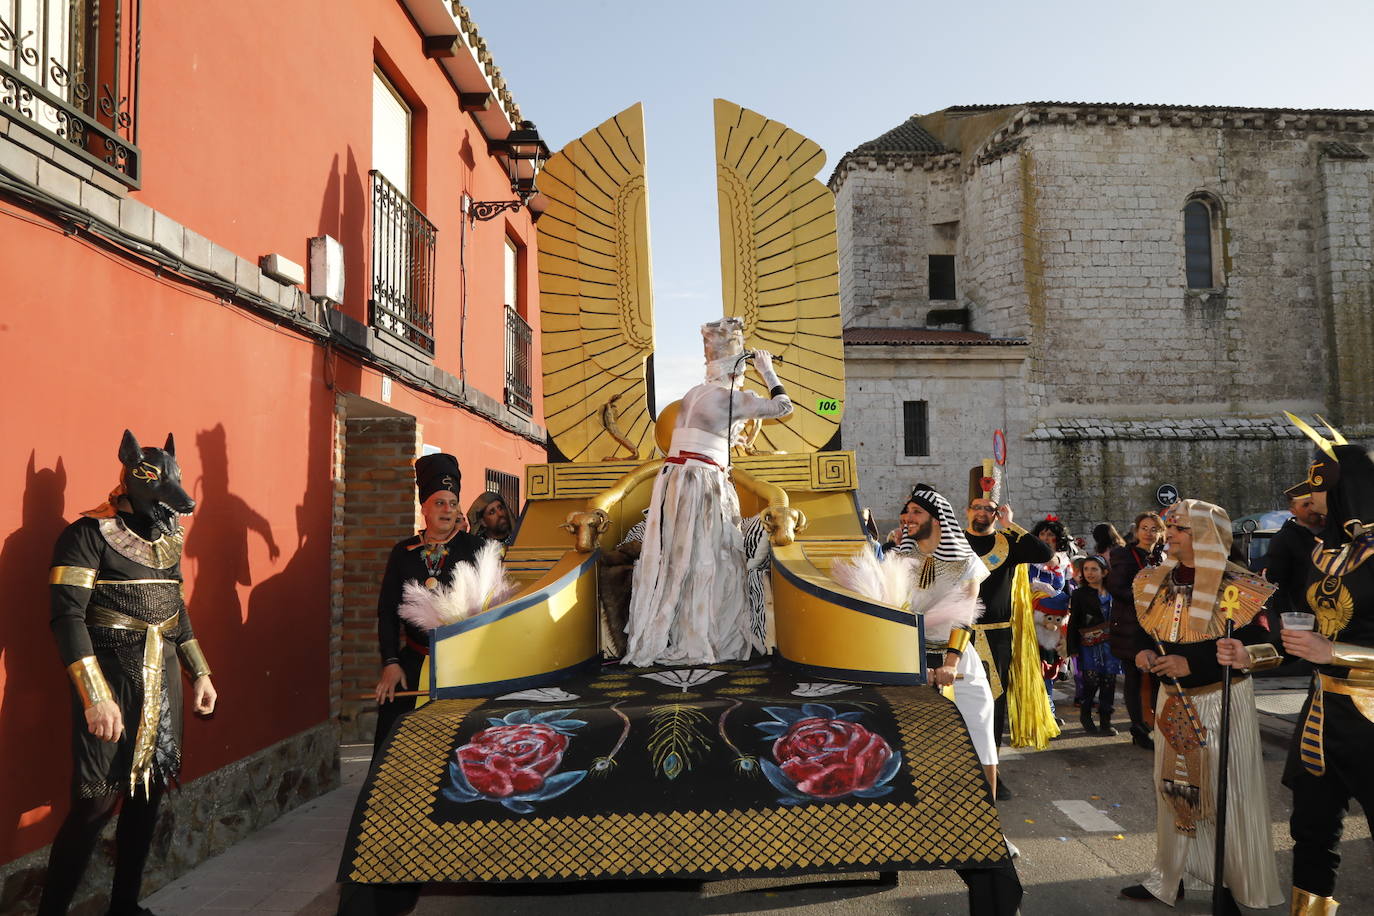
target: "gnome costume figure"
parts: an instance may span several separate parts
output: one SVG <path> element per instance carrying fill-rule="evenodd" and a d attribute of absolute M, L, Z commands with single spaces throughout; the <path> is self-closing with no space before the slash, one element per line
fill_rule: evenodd
<path fill-rule="evenodd" d="M 737 495 L 728 476 L 729 451 L 746 421 L 783 418 L 792 413 L 792 404 L 774 373 L 770 354 L 762 350 L 752 354 L 753 365 L 771 391 L 768 399 L 741 389 L 745 364 L 752 356 L 744 350 L 742 323 L 738 318 L 725 318 L 702 326 L 706 357 L 706 382 L 689 389 L 682 402 L 663 469 L 655 480 L 640 558 L 635 567 L 627 628 L 627 646 L 623 662 L 630 665 L 697 664 L 748 658 L 751 650 L 765 650 L 751 628 L 746 597 L 746 556 Z"/>

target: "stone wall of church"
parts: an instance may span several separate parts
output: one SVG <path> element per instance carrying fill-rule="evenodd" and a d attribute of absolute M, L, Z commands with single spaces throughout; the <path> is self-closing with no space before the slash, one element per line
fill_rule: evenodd
<path fill-rule="evenodd" d="M 925 238 L 927 173 L 907 159 L 906 163 L 878 164 L 875 160 L 852 171 L 837 195 L 837 232 L 839 241 L 840 287 L 843 326 L 904 327 L 923 324 L 928 307 Z"/>
<path fill-rule="evenodd" d="M 1323 300 L 1329 304 L 1328 320 L 1333 353 L 1327 361 L 1333 416 L 1345 426 L 1374 424 L 1374 378 L 1369 359 L 1374 350 L 1374 265 L 1371 258 L 1371 237 L 1374 226 L 1374 161 L 1324 158 L 1320 163 L 1317 206 L 1321 217 L 1317 244 L 1318 278 Z"/>
<path fill-rule="evenodd" d="M 859 503 L 872 509 L 883 534 L 895 526 L 902 501 L 917 482 L 932 484 L 959 509 L 966 495 L 968 469 L 990 455 L 992 431 L 1004 428 L 1013 443 L 1028 434 L 1028 416 L 1018 397 L 1025 365 L 1025 346 L 948 347 L 944 346 L 850 346 L 846 347 L 846 409 L 843 427 L 843 446 L 859 455 Z M 904 454 L 903 401 L 927 402 L 929 456 L 908 456 Z"/>
<path fill-rule="evenodd" d="M 1277 144 L 1263 132 L 1166 127 L 1134 128 L 1100 125 L 1037 126 L 1020 155 L 1035 162 L 1036 215 L 1046 300 L 1043 324 L 1032 319 L 1057 365 L 1046 369 L 1047 407 L 1111 404 L 1110 416 L 1155 411 L 1155 404 L 1205 403 L 1218 407 L 1308 398 L 1315 394 L 1310 363 L 1291 356 L 1308 354 L 1320 336 L 1321 320 L 1312 261 L 1312 155 L 1304 140 Z M 1191 194 L 1210 191 L 1221 204 L 1223 251 L 1213 253 L 1226 264 L 1225 286 L 1210 294 L 1185 289 L 1182 209 Z M 1280 315 L 1299 333 L 1271 333 L 1273 318 Z"/>
<path fill-rule="evenodd" d="M 1304 478 L 1313 448 L 1310 441 L 1280 418 L 1247 418 L 1114 421 L 1102 418 L 1085 418 L 1038 423 L 1028 438 L 1012 445 L 1014 450 L 1008 468 L 1012 482 L 1011 495 L 1022 519 L 1036 519 L 1051 511 L 1060 516 L 1075 534 L 1087 534 L 1097 522 L 1110 521 L 1120 529 L 1141 511 L 1159 511 L 1155 493 L 1162 484 L 1172 484 L 1182 497 L 1202 499 L 1225 507 L 1234 518 L 1287 507 L 1281 491 Z"/>

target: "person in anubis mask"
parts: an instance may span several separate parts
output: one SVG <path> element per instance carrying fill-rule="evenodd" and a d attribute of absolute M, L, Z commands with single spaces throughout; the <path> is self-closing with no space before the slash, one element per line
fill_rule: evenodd
<path fill-rule="evenodd" d="M 1121 890 L 1123 898 L 1139 900 L 1157 899 L 1171 905 L 1186 889 L 1205 890 L 1218 881 L 1224 884 L 1222 916 L 1238 916 L 1237 903 L 1260 910 L 1282 902 L 1273 847 L 1253 687 L 1244 671 L 1233 674 L 1230 704 L 1225 873 L 1214 874 L 1223 663 L 1250 669 L 1274 666 L 1281 660 L 1265 629 L 1254 620 L 1275 587 L 1227 559 L 1232 543 L 1232 523 L 1222 507 L 1188 498 L 1173 505 L 1165 518 L 1169 555 L 1160 565 L 1143 570 L 1134 578 L 1133 591 L 1140 629 L 1135 664 L 1164 680 L 1156 710 L 1154 776 L 1157 804 L 1156 851 L 1153 869 L 1143 882 Z M 1235 622 L 1234 640 L 1223 640 L 1227 615 Z"/>
<path fill-rule="evenodd" d="M 1314 613 L 1315 629 L 1284 629 L 1281 634 L 1285 653 L 1314 663 L 1314 678 L 1290 748 L 1283 783 L 1293 791 L 1293 810 L 1290 820 L 1293 849 L 1292 914 L 1334 914 L 1338 905 L 1334 897 L 1344 820 L 1352 798 L 1359 802 L 1370 825 L 1374 828 L 1374 783 L 1367 771 L 1374 754 L 1374 561 L 1374 461 L 1365 449 L 1350 444 L 1334 430 L 1330 441 L 1290 414 L 1290 418 L 1322 449 L 1304 481 L 1317 511 L 1327 518 L 1306 569 L 1306 582 L 1294 589 L 1306 604 L 1292 609 Z"/>
<path fill-rule="evenodd" d="M 142 448 L 127 429 L 118 453 L 124 472 L 109 501 L 67 527 L 57 541 L 49 577 L 51 628 L 75 688 L 73 711 L 73 768 L 71 808 L 52 844 L 40 916 L 66 914 L 102 831 L 123 797 L 115 841 L 116 860 L 109 916 L 138 916 L 149 913 L 137 901 L 165 786 L 177 779 L 181 765 L 182 701 L 181 667 L 191 677 L 194 712 L 206 716 L 214 711 L 217 697 L 206 660 L 193 633 L 182 594 L 181 557 L 184 537 L 176 516 L 191 513 L 195 504 L 181 486 L 173 438 L 169 434 L 164 449 Z"/>

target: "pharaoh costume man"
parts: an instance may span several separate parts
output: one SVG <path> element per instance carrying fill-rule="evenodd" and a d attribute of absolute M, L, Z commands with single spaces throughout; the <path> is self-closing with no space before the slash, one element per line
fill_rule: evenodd
<path fill-rule="evenodd" d="M 378 600 L 378 637 L 382 666 L 398 664 L 404 673 L 406 685 L 413 690 L 427 686 L 418 683 L 425 658 L 429 655 L 429 633 L 401 618 L 398 613 L 406 583 L 414 581 L 432 589 L 448 578 L 457 562 L 474 562 L 486 540 L 456 528 L 444 541 L 432 540 L 423 531 L 397 543 L 389 555 Z M 451 454 L 439 453 L 420 457 L 414 464 L 419 503 L 423 503 L 437 492 L 448 492 L 458 499 L 462 476 L 456 458 Z M 379 747 L 401 715 L 415 708 L 416 697 L 394 697 L 379 707 L 373 747 Z"/>
<path fill-rule="evenodd" d="M 897 550 L 915 560 L 915 575 L 911 597 L 911 610 L 924 616 L 928 669 L 942 667 L 947 652 L 958 653 L 953 698 L 967 726 L 981 764 L 989 768 L 999 762 L 993 731 L 994 702 L 983 665 L 974 647 L 975 631 L 971 625 L 981 611 L 978 600 L 979 585 L 989 576 L 988 569 L 967 543 L 951 504 L 940 493 L 918 486 L 909 498 L 940 523 L 940 541 L 932 555 L 924 554 L 911 534 L 903 538 Z"/>
<path fill-rule="evenodd" d="M 1332 644 L 1330 662 L 1315 665 L 1314 678 L 1285 769 L 1284 782 L 1293 792 L 1293 812 L 1289 823 L 1293 839 L 1293 914 L 1328 914 L 1336 912 L 1335 890 L 1343 822 L 1352 798 L 1357 799 L 1374 827 L 1374 782 L 1367 771 L 1374 754 L 1374 561 L 1374 461 L 1363 448 L 1349 444 L 1337 433 L 1330 442 L 1299 424 L 1323 449 L 1309 471 L 1307 483 L 1312 493 L 1325 494 L 1328 523 L 1311 555 L 1305 588 L 1306 607 L 1316 615 L 1316 630 Z"/>
<path fill-rule="evenodd" d="M 1035 632 L 1027 565 L 1047 562 L 1053 557 L 1053 549 L 1018 526 L 1010 525 L 1003 529 L 992 528 L 981 533 L 968 528 L 964 533 L 973 553 L 980 557 L 990 573 L 980 586 L 980 599 L 986 608 L 976 627 L 980 635 L 979 652 L 986 652 L 992 692 L 995 698 L 994 731 L 999 746 L 1005 742 L 1010 709 L 1012 746 L 1042 749 L 1058 734 L 1041 674 L 1040 657 Z M 990 460 L 970 470 L 970 504 L 975 499 L 997 502 L 1001 483 Z"/>
<path fill-rule="evenodd" d="M 727 473 L 730 449 L 747 420 L 781 419 L 792 414 L 792 405 L 767 358 L 753 357 L 771 396 L 765 398 L 742 388 L 744 363 L 750 358 L 743 345 L 743 325 L 739 318 L 725 318 L 702 326 L 706 358 L 706 382 L 689 390 L 682 400 L 664 467 L 655 480 L 640 558 L 634 569 L 624 663 L 636 666 L 710 663 L 748 658 L 751 650 L 766 651 L 750 621 L 746 592 L 746 558 L 737 493 Z"/>
<path fill-rule="evenodd" d="M 72 806 L 52 846 L 40 914 L 65 914 L 104 826 L 121 797 L 125 798 L 116 836 L 116 864 L 110 913 L 140 913 L 137 900 L 162 793 L 180 772 L 183 704 L 181 666 L 194 681 L 212 673 L 194 635 L 184 601 L 180 563 L 184 537 L 176 517 L 191 513 L 195 504 L 182 488 L 171 435 L 163 449 L 142 448 L 127 430 L 119 451 L 123 471 L 120 483 L 107 502 L 64 529 L 56 545 L 49 578 L 51 627 L 75 688 L 72 707 L 73 749 Z M 117 706 L 124 730 L 90 721 L 110 700 Z"/>
<path fill-rule="evenodd" d="M 1175 556 L 1138 574 L 1133 584 L 1135 604 L 1142 631 L 1137 649 L 1186 658 L 1189 674 L 1161 687 L 1156 713 L 1154 776 L 1157 793 L 1157 847 L 1154 865 L 1142 888 L 1172 907 L 1179 887 L 1204 891 L 1214 884 L 1215 821 L 1223 672 L 1217 658 L 1216 640 L 1224 634 L 1228 612 L 1235 622 L 1234 637 L 1246 644 L 1252 669 L 1274 666 L 1280 660 L 1266 630 L 1254 620 L 1275 587 L 1227 560 L 1233 538 L 1230 518 L 1219 506 L 1187 498 L 1171 507 L 1165 524 L 1191 531 L 1195 566 L 1183 566 Z M 1237 672 L 1232 676 L 1225 862 L 1223 880 L 1237 904 L 1262 910 L 1282 901 L 1273 849 L 1253 687 L 1247 673 Z M 1139 894 L 1140 885 L 1122 892 L 1127 897 Z"/>

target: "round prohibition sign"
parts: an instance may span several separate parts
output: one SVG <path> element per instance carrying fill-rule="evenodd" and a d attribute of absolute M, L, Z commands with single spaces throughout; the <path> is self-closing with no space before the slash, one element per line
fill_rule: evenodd
<path fill-rule="evenodd" d="M 1005 466 L 1007 459 L 1007 448 L 1005 432 L 1001 429 L 996 429 L 993 434 L 993 456 L 995 461 L 998 466 Z"/>

